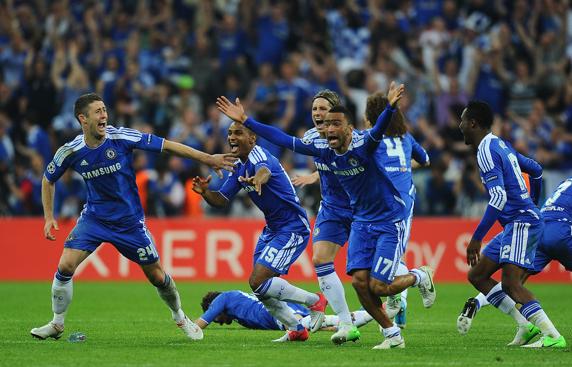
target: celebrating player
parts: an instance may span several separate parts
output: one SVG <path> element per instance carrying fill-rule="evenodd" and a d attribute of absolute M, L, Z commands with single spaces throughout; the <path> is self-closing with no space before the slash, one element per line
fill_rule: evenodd
<path fill-rule="evenodd" d="M 44 236 L 53 242 L 56 238 L 50 231 L 59 229 L 53 213 L 53 201 L 56 182 L 69 167 L 83 176 L 87 189 L 87 202 L 74 228 L 67 238 L 52 285 L 52 300 L 53 320 L 45 325 L 31 330 L 32 336 L 41 339 L 51 338 L 58 339 L 63 334 L 65 314 L 72 299 L 73 287 L 72 277 L 78 266 L 104 241 L 114 245 L 120 253 L 140 266 L 147 278 L 157 289 L 158 293 L 170 309 L 174 320 L 190 339 L 203 339 L 202 330 L 189 320 L 182 310 L 179 295 L 174 281 L 161 267 L 153 239 L 145 224 L 144 214 L 139 197 L 132 165 L 132 150 L 137 149 L 169 153 L 199 161 L 217 170 L 224 169 L 232 170 L 235 158 L 231 155 L 210 155 L 181 144 L 131 129 L 108 126 L 108 114 L 103 100 L 98 95 L 91 93 L 80 96 L 75 102 L 74 113 L 81 126 L 83 134 L 61 147 L 47 166 L 42 183 L 42 200 L 45 219 Z"/>
<path fill-rule="evenodd" d="M 402 245 L 406 246 L 410 236 L 416 190 L 413 184 L 412 171 L 412 158 L 421 166 L 429 166 L 429 156 L 424 149 L 407 130 L 404 114 L 397 107 L 382 140 L 375 152 L 375 160 L 379 169 L 385 172 L 401 195 L 406 207 L 406 242 Z M 405 313 L 407 305 L 407 288 L 399 294 L 387 297 L 386 312 L 390 318 L 399 315 L 395 322 L 402 328 L 405 324 Z M 386 96 L 379 92 L 368 97 L 366 107 L 366 114 L 365 119 L 366 127 L 371 128 L 373 123 L 382 112 L 389 102 Z M 408 273 L 408 269 L 402 260 L 395 275 L 403 275 Z"/>
<path fill-rule="evenodd" d="M 537 162 L 518 153 L 507 143 L 492 133 L 493 112 L 487 103 L 479 101 L 471 101 L 464 110 L 461 117 L 460 129 L 464 136 L 465 143 L 477 149 L 477 160 L 481 178 L 490 195 L 489 203 L 483 217 L 467 247 L 467 262 L 471 267 L 468 274 L 468 278 L 475 288 L 486 295 L 488 302 L 514 318 L 520 326 L 526 323 L 524 318 L 540 329 L 543 334 L 542 342 L 529 345 L 535 347 L 548 347 L 561 348 L 566 346 L 565 339 L 557 330 L 531 292 L 522 285 L 527 270 L 534 270 L 533 264 L 536 251 L 543 232 L 544 225 L 541 214 L 535 204 L 538 200 L 541 184 L 542 169 Z M 503 231 L 494 238 L 483 250 L 484 256 L 480 256 L 482 240 L 497 219 L 503 227 Z M 531 176 L 531 190 L 530 195 L 523 179 L 521 169 Z M 502 269 L 502 285 L 491 278 L 498 269 Z M 521 305 L 520 309 L 515 309 L 515 302 Z"/>
<path fill-rule="evenodd" d="M 539 274 L 552 260 L 560 262 L 568 271 L 572 271 L 572 178 L 568 179 L 562 182 L 547 200 L 541 209 L 544 217 L 545 225 L 541 241 L 539 243 L 535 256 L 533 269 L 529 269 L 525 275 L 525 281 L 531 275 Z M 470 298 L 465 304 L 457 323 L 459 332 L 464 336 L 469 330 L 473 320 L 480 308 L 489 304 L 486 297 L 483 293 L 479 293 L 475 298 Z M 540 333 L 539 329 L 523 318 L 519 319 L 517 333 L 513 341 L 507 345 L 524 345 L 529 343 L 534 337 Z"/>
<path fill-rule="evenodd" d="M 360 333 L 354 325 L 351 316 L 345 297 L 345 292 L 341 281 L 334 268 L 334 260 L 340 249 L 348 241 L 352 218 L 352 214 L 349 197 L 341 186 L 334 173 L 328 169 L 327 163 L 321 157 L 313 157 L 317 170 L 309 177 L 298 177 L 293 180 L 293 184 L 306 184 L 320 181 L 322 198 L 314 226 L 313 235 L 313 262 L 319 282 L 320 288 L 340 321 L 339 330 L 332 335 L 331 339 L 334 343 L 338 344 L 359 339 Z M 312 119 L 315 126 L 304 134 L 304 141 L 313 143 L 319 139 L 327 144 L 324 122 L 325 116 L 331 108 L 340 104 L 340 97 L 334 92 L 326 89 L 319 92 L 314 96 L 312 104 Z M 310 331 L 315 332 L 320 326 L 316 323 Z"/>
<path fill-rule="evenodd" d="M 393 324 L 381 306 L 380 296 L 387 296 L 395 294 L 410 286 L 419 285 L 425 306 L 430 308 L 435 298 L 435 291 L 432 280 L 432 272 L 429 268 L 413 269 L 409 274 L 402 276 L 394 276 L 401 257 L 406 232 L 405 213 L 405 204 L 387 176 L 375 166 L 373 154 L 390 120 L 396 104 L 403 94 L 404 86 L 392 83 L 388 95 L 390 103 L 379 117 L 373 129 L 363 132 L 352 133 L 351 116 L 348 110 L 342 106 L 335 106 L 326 114 L 325 125 L 327 133 L 327 140 L 306 141 L 287 135 L 279 129 L 259 123 L 247 116 L 239 100 L 234 105 L 223 96 L 216 100 L 220 110 L 236 122 L 240 122 L 263 137 L 280 146 L 286 147 L 299 153 L 323 158 L 329 170 L 333 172 L 348 195 L 353 212 L 353 219 L 349 241 L 347 271 L 352 277 L 352 283 L 364 308 L 382 327 L 386 340 L 374 349 L 404 348 L 405 344 L 399 328 Z"/>
<path fill-rule="evenodd" d="M 219 191 L 212 191 L 207 188 L 211 177 L 204 178 L 196 177 L 193 182 L 193 189 L 203 197 L 208 204 L 217 207 L 225 207 L 241 188 L 246 191 L 254 203 L 265 215 L 266 225 L 254 251 L 254 267 L 249 279 L 250 287 L 272 315 L 285 325 L 288 331 L 279 341 L 305 341 L 308 337 L 308 331 L 301 324 L 284 301 L 288 301 L 308 305 L 311 311 L 312 325 L 323 321 L 327 301 L 323 295 L 311 293 L 290 284 L 278 276 L 287 274 L 290 267 L 305 249 L 309 239 L 309 225 L 305 211 L 302 207 L 291 183 L 280 162 L 265 149 L 256 144 L 256 135 L 240 123 L 231 123 L 228 132 L 228 142 L 231 148 L 231 152 L 239 158 L 235 167 L 236 172 L 230 175 Z"/>
<path fill-rule="evenodd" d="M 195 320 L 196 324 L 203 329 L 213 322 L 217 323 L 221 325 L 230 324 L 234 321 L 249 329 L 278 330 L 284 330 L 282 323 L 269 313 L 262 303 L 254 295 L 236 290 L 231 291 L 219 292 L 208 292 L 203 298 L 201 304 L 204 313 L 199 319 Z M 288 302 L 287 304 L 304 327 L 310 328 L 310 310 L 300 304 Z M 358 310 L 351 313 L 350 316 L 357 327 L 361 327 L 373 319 L 366 311 Z M 337 315 L 326 315 L 320 330 L 337 330 L 340 320 Z"/>

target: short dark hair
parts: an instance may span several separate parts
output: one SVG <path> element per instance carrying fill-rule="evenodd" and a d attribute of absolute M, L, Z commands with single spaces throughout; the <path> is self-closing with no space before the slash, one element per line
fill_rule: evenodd
<path fill-rule="evenodd" d="M 345 106 L 341 105 L 335 105 L 337 106 L 333 106 L 328 112 L 329 113 L 343 113 L 347 120 L 349 124 L 353 124 L 353 117 L 351 113 Z"/>
<path fill-rule="evenodd" d="M 379 116 L 385 109 L 389 102 L 387 96 L 381 92 L 377 92 L 367 98 L 365 115 L 367 119 L 372 125 L 375 124 Z M 392 116 L 390 123 L 384 135 L 393 137 L 402 136 L 407 133 L 407 127 L 405 123 L 405 117 L 402 111 L 396 108 L 396 112 Z"/>
<path fill-rule="evenodd" d="M 87 107 L 92 103 L 98 101 L 103 101 L 103 100 L 98 94 L 94 93 L 89 93 L 81 95 L 75 102 L 74 107 L 74 115 L 78 121 L 79 121 L 78 115 L 82 114 L 86 115 L 87 111 Z"/>
<path fill-rule="evenodd" d="M 316 93 L 312 99 L 312 104 L 317 98 L 322 98 L 328 101 L 331 107 L 341 105 L 341 99 L 339 95 L 335 92 L 329 89 L 325 89 Z"/>
<path fill-rule="evenodd" d="M 201 305 L 203 312 L 206 312 L 215 298 L 219 296 L 222 293 L 218 291 L 213 291 L 209 292 L 202 298 Z"/>
<path fill-rule="evenodd" d="M 494 116 L 493 112 L 490 106 L 486 102 L 478 100 L 471 100 L 467 105 L 465 115 L 467 120 L 475 120 L 480 127 L 488 130 L 492 127 Z"/>

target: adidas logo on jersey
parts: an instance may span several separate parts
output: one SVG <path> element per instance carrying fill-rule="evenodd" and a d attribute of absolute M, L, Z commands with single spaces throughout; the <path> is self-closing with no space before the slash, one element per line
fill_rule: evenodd
<path fill-rule="evenodd" d="M 85 159 L 81 161 L 80 166 L 85 166 L 89 165 L 87 161 Z"/>

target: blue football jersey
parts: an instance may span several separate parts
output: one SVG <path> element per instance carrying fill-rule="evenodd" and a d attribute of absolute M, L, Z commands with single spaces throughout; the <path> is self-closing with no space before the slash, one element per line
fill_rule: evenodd
<path fill-rule="evenodd" d="M 482 181 L 490 195 L 489 205 L 501 211 L 498 220 L 503 226 L 524 217 L 540 219 L 541 215 L 531 198 L 522 174 L 522 170 L 530 174 L 534 177 L 540 176 L 542 171 L 540 165 L 531 159 L 524 157 L 507 143 L 490 132 L 480 143 L 477 152 L 477 161 Z"/>
<path fill-rule="evenodd" d="M 572 222 L 572 178 L 568 178 L 561 183 L 550 197 L 545 202 L 541 210 L 546 221 L 547 220 L 555 220 L 568 221 Z"/>
<path fill-rule="evenodd" d="M 351 211 L 350 200 L 347 194 L 339 182 L 335 174 L 330 170 L 326 161 L 320 157 L 313 157 L 315 165 L 319 174 L 322 200 L 322 205 L 335 209 Z M 316 128 L 312 128 L 305 133 L 303 137 L 303 142 L 313 142 L 316 140 L 321 140 L 321 143 L 328 143 L 325 139 L 321 138 Z"/>
<path fill-rule="evenodd" d="M 223 312 L 244 327 L 252 329 L 279 330 L 280 328 L 275 319 L 267 310 L 261 302 L 254 295 L 239 291 L 228 291 L 222 293 L 214 299 L 205 313 L 199 318 L 210 324 L 218 316 Z"/>
<path fill-rule="evenodd" d="M 133 129 L 107 126 L 105 139 L 101 145 L 95 148 L 91 148 L 86 145 L 83 135 L 79 135 L 72 141 L 59 148 L 53 159 L 47 166 L 44 175 L 51 182 L 55 182 L 60 178 L 67 168 L 71 168 L 82 176 L 86 184 L 87 192 L 87 198 L 83 213 L 90 215 L 104 222 L 112 222 L 117 225 L 137 223 L 145 216 L 141 204 L 135 179 L 135 175 L 132 165 L 132 149 L 140 149 L 155 152 L 162 152 L 164 139 L 151 134 L 145 134 Z"/>
<path fill-rule="evenodd" d="M 238 160 L 235 166 L 235 172 L 230 174 L 219 191 L 223 196 L 229 200 L 233 198 L 241 188 L 245 190 L 256 206 L 264 213 L 267 226 L 270 230 L 281 232 L 309 232 L 309 225 L 306 213 L 301 205 L 290 180 L 280 162 L 265 149 L 256 145 L 249 154 L 246 163 Z M 271 176 L 268 182 L 262 186 L 262 194 L 258 195 L 254 187 L 244 182 L 239 182 L 238 178 L 247 176 L 252 177 L 261 167 L 265 167 L 271 171 Z"/>
<path fill-rule="evenodd" d="M 337 154 L 328 144 L 325 140 L 304 141 L 293 137 L 293 151 L 320 157 L 327 164 L 330 171 L 334 173 L 350 199 L 350 205 L 352 209 L 354 221 L 374 223 L 385 222 L 397 222 L 405 218 L 405 204 L 399 193 L 385 173 L 378 169 L 373 152 L 380 142 L 375 141 L 368 131 L 354 131 L 348 151 L 341 155 Z"/>
<path fill-rule="evenodd" d="M 397 137 L 384 137 L 375 152 L 375 160 L 379 169 L 385 172 L 393 184 L 400 193 L 402 198 L 406 201 L 414 199 L 415 192 L 413 184 L 411 162 L 412 159 L 423 165 L 429 161 L 428 153 L 418 143 L 411 134 L 407 133 L 403 136 Z"/>

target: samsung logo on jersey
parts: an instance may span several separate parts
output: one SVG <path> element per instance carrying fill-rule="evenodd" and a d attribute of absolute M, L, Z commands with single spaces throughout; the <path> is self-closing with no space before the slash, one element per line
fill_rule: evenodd
<path fill-rule="evenodd" d="M 315 162 L 316 167 L 318 170 L 325 171 L 330 171 L 329 167 L 326 164 Z"/>
<path fill-rule="evenodd" d="M 386 172 L 407 172 L 412 170 L 407 167 L 401 166 L 395 166 L 391 167 L 387 166 L 385 168 Z"/>
<path fill-rule="evenodd" d="M 557 206 L 548 206 L 541 209 L 541 212 L 556 211 L 561 212 L 565 211 L 565 209 L 561 207 Z"/>
<path fill-rule="evenodd" d="M 333 172 L 337 175 L 346 176 L 351 176 L 359 174 L 363 172 L 364 172 L 365 168 L 362 166 L 360 166 L 355 168 L 346 170 L 337 170 Z"/>
<path fill-rule="evenodd" d="M 109 174 L 119 171 L 121 168 L 121 162 L 120 164 L 119 162 L 115 164 L 110 166 L 102 167 L 95 170 L 90 171 L 81 173 L 84 179 L 90 179 Z"/>

